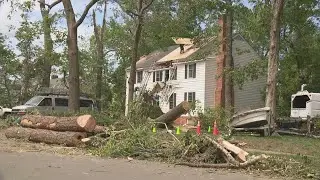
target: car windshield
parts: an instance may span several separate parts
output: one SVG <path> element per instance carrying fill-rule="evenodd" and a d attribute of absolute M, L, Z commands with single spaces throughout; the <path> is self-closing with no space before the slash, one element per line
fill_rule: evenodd
<path fill-rule="evenodd" d="M 36 105 L 40 103 L 43 98 L 44 97 L 38 96 L 36 96 L 27 101 L 24 105 Z"/>

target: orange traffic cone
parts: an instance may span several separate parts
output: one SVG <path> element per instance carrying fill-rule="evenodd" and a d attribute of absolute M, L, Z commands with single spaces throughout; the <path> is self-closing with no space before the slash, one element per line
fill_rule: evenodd
<path fill-rule="evenodd" d="M 197 130 L 197 134 L 200 135 L 201 134 L 201 130 L 200 121 L 198 119 Z"/>
<path fill-rule="evenodd" d="M 216 124 L 216 119 L 214 122 L 213 135 L 219 135 L 219 131 Z"/>

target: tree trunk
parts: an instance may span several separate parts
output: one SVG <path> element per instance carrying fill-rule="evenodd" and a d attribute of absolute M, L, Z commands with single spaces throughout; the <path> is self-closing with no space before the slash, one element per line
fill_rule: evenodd
<path fill-rule="evenodd" d="M 69 102 L 68 106 L 70 111 L 79 111 L 80 109 L 80 98 L 79 69 L 78 48 L 77 41 L 77 29 L 82 23 L 91 7 L 99 0 L 91 0 L 89 4 L 86 7 L 78 21 L 76 21 L 74 11 L 70 0 L 62 0 L 66 17 L 67 24 L 68 30 L 67 43 L 68 47 L 69 69 Z"/>
<path fill-rule="evenodd" d="M 103 43 L 105 30 L 106 26 L 106 19 L 105 19 L 107 7 L 107 1 L 105 2 L 103 20 L 102 27 L 100 31 L 100 34 L 96 24 L 95 11 L 93 11 L 93 17 L 94 33 L 96 41 L 97 55 L 97 61 L 96 61 L 98 68 L 97 67 L 96 82 L 96 98 L 98 102 L 96 102 L 100 105 L 101 104 L 102 88 L 102 80 L 104 61 L 104 47 Z M 101 106 L 98 106 L 99 110 L 101 110 Z"/>
<path fill-rule="evenodd" d="M 187 101 L 183 101 L 177 106 L 172 109 L 166 113 L 155 119 L 156 122 L 160 122 L 168 124 L 168 123 L 172 123 L 174 121 L 183 114 L 186 114 L 190 109 L 190 105 Z"/>
<path fill-rule="evenodd" d="M 46 129 L 56 131 L 65 131 L 86 132 L 94 132 L 94 131 L 96 127 L 96 122 L 94 118 L 90 115 L 85 115 L 77 117 L 62 117 L 46 116 L 30 115 L 26 115 L 21 118 L 21 120 L 20 125 L 24 127 L 39 129 Z M 102 128 L 98 128 L 97 131 L 101 129 Z"/>
<path fill-rule="evenodd" d="M 44 51 L 45 51 L 43 59 L 43 65 L 42 63 L 43 69 L 42 67 L 41 86 L 44 87 L 49 87 L 50 85 L 50 81 L 51 69 L 53 61 L 53 41 L 51 37 L 51 28 L 52 20 L 49 14 L 50 9 L 46 9 L 45 0 L 40 0 L 40 7 L 42 18 L 42 23 L 44 34 Z"/>
<path fill-rule="evenodd" d="M 67 21 L 68 31 L 67 42 L 68 48 L 69 70 L 69 101 L 68 107 L 69 105 L 69 110 L 74 111 L 79 111 L 80 109 L 80 99 L 79 101 L 80 94 L 79 73 L 78 49 L 77 42 L 77 29 L 75 17 L 75 14 L 71 3 L 70 0 L 63 0 L 63 3 Z"/>
<path fill-rule="evenodd" d="M 276 111 L 276 85 L 277 81 L 276 78 L 278 70 L 279 47 L 280 27 L 280 18 L 283 10 L 284 4 L 284 0 L 275 0 L 272 5 L 273 9 L 273 17 L 271 22 L 270 37 L 270 47 L 268 63 L 268 76 L 267 80 L 266 99 L 266 107 L 270 107 L 271 115 L 271 120 L 270 125 L 272 129 L 275 125 Z"/>
<path fill-rule="evenodd" d="M 133 100 L 134 90 L 134 86 L 136 79 L 136 63 L 138 60 L 138 48 L 141 35 L 142 29 L 142 25 L 143 21 L 142 17 L 138 17 L 138 24 L 135 33 L 135 37 L 134 44 L 132 52 L 131 62 L 129 82 L 128 102 L 130 104 Z"/>
<path fill-rule="evenodd" d="M 78 146 L 83 144 L 84 143 L 80 140 L 87 137 L 87 134 L 83 132 L 58 132 L 49 130 L 41 129 L 36 129 L 17 127 L 11 127 L 6 130 L 5 135 L 8 138 L 24 139 L 35 142 L 41 142 L 49 144 L 57 144 L 69 146 Z"/>
<path fill-rule="evenodd" d="M 227 5 L 228 5 L 227 9 L 226 18 L 226 57 L 225 68 L 232 71 L 234 69 L 234 65 L 232 53 L 232 49 L 233 23 L 233 19 L 232 4 L 231 0 L 226 0 Z M 231 76 L 229 72 L 228 74 L 225 78 L 225 108 L 226 108 L 231 111 L 232 115 L 234 111 L 234 88 L 232 76 Z"/>

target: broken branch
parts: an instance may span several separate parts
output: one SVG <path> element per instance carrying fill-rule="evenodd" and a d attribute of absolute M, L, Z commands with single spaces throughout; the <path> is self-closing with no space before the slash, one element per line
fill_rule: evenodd
<path fill-rule="evenodd" d="M 209 141 L 215 146 L 222 151 L 227 158 L 229 163 L 230 163 L 237 166 L 239 165 L 239 162 L 235 160 L 229 152 L 222 146 L 218 143 L 208 136 L 205 136 L 205 138 Z"/>
<path fill-rule="evenodd" d="M 266 159 L 267 159 L 267 156 L 263 154 L 262 155 L 256 156 L 254 156 L 249 160 L 243 163 L 241 163 L 237 166 L 236 166 L 232 164 L 225 163 L 219 164 L 208 164 L 206 163 L 196 164 L 184 162 L 177 163 L 174 165 L 182 165 L 191 167 L 202 168 L 245 168 L 256 163 L 261 160 Z"/>

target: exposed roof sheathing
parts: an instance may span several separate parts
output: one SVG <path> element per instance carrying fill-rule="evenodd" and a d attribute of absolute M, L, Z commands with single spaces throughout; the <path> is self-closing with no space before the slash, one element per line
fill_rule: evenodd
<path fill-rule="evenodd" d="M 193 43 L 192 39 L 188 38 L 172 38 L 175 43 L 178 44 L 192 45 Z"/>
<path fill-rule="evenodd" d="M 157 63 L 161 63 L 170 61 L 175 60 L 184 59 L 188 57 L 194 53 L 198 50 L 200 49 L 198 48 L 193 45 L 185 45 L 184 48 L 184 53 L 181 54 L 180 51 L 180 47 L 177 48 L 170 53 L 165 56 L 157 61 Z"/>
<path fill-rule="evenodd" d="M 172 46 L 171 46 L 162 50 L 158 50 L 151 53 L 141 58 L 140 59 L 136 64 L 136 67 L 137 69 L 142 68 L 144 69 L 149 68 L 158 60 L 165 56 L 174 50 L 178 47 L 180 46 L 178 45 L 174 45 Z M 130 69 L 129 67 L 128 69 Z"/>

